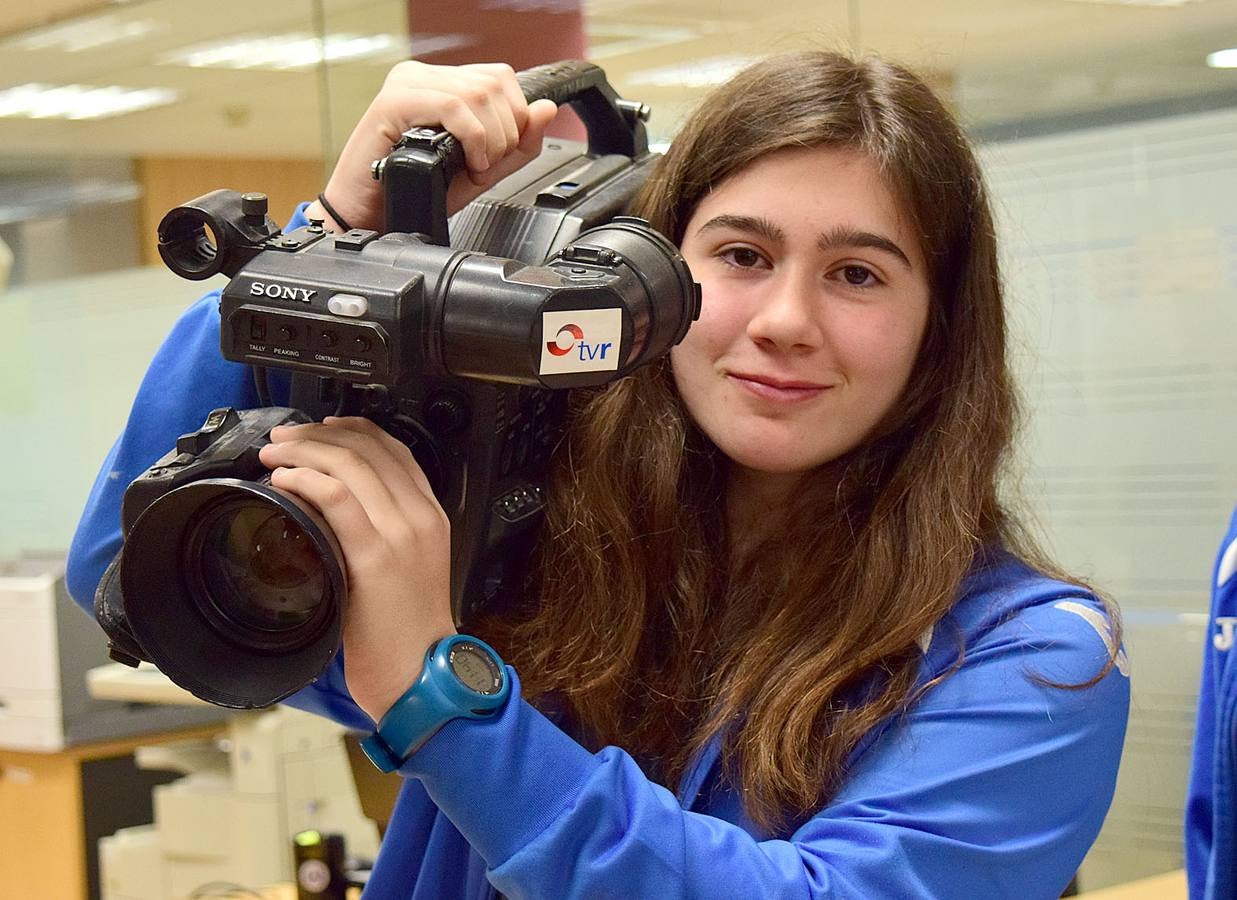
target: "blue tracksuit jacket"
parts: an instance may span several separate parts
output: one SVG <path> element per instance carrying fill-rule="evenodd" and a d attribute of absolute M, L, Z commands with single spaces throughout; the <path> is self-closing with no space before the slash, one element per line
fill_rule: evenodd
<path fill-rule="evenodd" d="M 1237 634 L 1237 514 L 1236 510 L 1215 563 L 1210 627 L 1204 653 L 1190 787 L 1187 800 L 1185 829 L 1187 873 L 1191 900 L 1237 900 L 1237 661 L 1237 652 L 1233 648 Z"/>
<path fill-rule="evenodd" d="M 966 653 L 961 669 L 926 694 L 909 712 L 874 729 L 850 757 L 847 779 L 824 807 L 778 834 L 765 833 L 744 815 L 740 792 L 719 776 L 717 743 L 696 759 L 676 794 L 649 780 L 629 754 L 613 746 L 592 754 L 520 696 L 517 673 L 511 700 L 492 721 L 452 721 L 421 748 L 399 772 L 406 779 L 365 897 L 369 900 L 487 900 L 496 889 L 511 898 L 641 898 L 875 900 L 882 898 L 1058 898 L 1099 830 L 1111 799 L 1127 719 L 1129 686 L 1125 657 L 1099 684 L 1077 691 L 1045 686 L 1036 677 L 1074 684 L 1092 678 L 1104 663 L 1111 635 L 1093 597 L 1079 588 L 1046 579 L 1007 554 L 996 552 L 967 579 L 956 606 L 923 641 L 922 679 L 928 680 L 950 667 L 960 646 Z M 120 546 L 119 509 L 124 487 L 218 405 L 256 406 L 248 369 L 219 358 L 217 295 L 209 295 L 186 311 L 150 365 L 123 433 L 102 466 L 73 542 L 68 571 L 70 591 L 88 609 L 101 572 Z M 289 701 L 364 731 L 374 726 L 349 697 L 338 657 L 325 674 Z M 287 384 L 275 382 L 276 403 Z"/>

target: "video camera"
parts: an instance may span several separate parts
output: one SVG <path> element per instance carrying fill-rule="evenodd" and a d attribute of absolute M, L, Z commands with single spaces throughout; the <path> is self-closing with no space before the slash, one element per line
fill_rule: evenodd
<path fill-rule="evenodd" d="M 700 292 L 676 247 L 642 220 L 622 215 L 654 164 L 643 123 L 648 107 L 619 99 L 596 65 L 572 61 L 535 68 L 517 75 L 527 97 L 571 104 L 586 126 L 589 145 L 548 139 L 540 156 L 447 220 L 446 189 L 464 160 L 455 138 L 437 129 L 412 128 L 372 170 L 383 186 L 387 232 L 328 233 L 317 222 L 284 235 L 267 213 L 265 196 L 216 190 L 168 213 L 159 225 L 160 254 L 173 272 L 194 280 L 222 272 L 231 278 L 220 298 L 223 357 L 252 365 L 262 409 L 220 408 L 128 487 L 121 506 L 124 546 L 100 581 L 94 607 L 115 659 L 133 666 L 146 659 L 195 696 L 225 707 L 250 708 L 275 704 L 310 682 L 326 668 L 340 644 L 347 587 L 342 555 L 329 528 L 313 508 L 272 486 L 257 453 L 276 425 L 343 415 L 367 416 L 411 448 L 452 525 L 452 608 L 458 623 L 502 607 L 520 588 L 545 505 L 548 464 L 565 422 L 567 389 L 603 385 L 668 352 L 699 314 Z M 289 406 L 272 407 L 266 373 L 271 367 L 292 373 Z"/>

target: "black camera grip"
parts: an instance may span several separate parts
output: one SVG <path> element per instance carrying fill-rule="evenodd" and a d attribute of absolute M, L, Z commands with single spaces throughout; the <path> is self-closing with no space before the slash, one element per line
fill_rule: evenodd
<path fill-rule="evenodd" d="M 624 114 L 618 105 L 618 96 L 608 82 L 604 70 L 590 62 L 582 60 L 564 60 L 530 68 L 517 73 L 516 77 L 527 101 L 531 103 L 539 99 L 550 99 L 558 105 L 571 104 L 585 125 L 589 140 L 589 153 L 596 155 L 618 154 L 634 157 L 647 151 L 647 141 L 642 130 Z M 463 157 L 453 136 L 442 144 L 448 181 L 463 164 Z"/>
<path fill-rule="evenodd" d="M 582 60 L 564 60 L 520 71 L 516 76 L 527 100 L 550 99 L 559 105 L 570 104 L 583 122 L 588 133 L 589 153 L 595 155 L 618 154 L 634 158 L 647 152 L 647 137 L 641 122 L 621 109 L 618 96 L 608 81 L 604 71 L 595 64 Z"/>
<path fill-rule="evenodd" d="M 588 89 L 606 83 L 606 77 L 603 71 L 593 63 L 581 60 L 565 60 L 538 66 L 516 73 L 517 80 L 526 98 L 530 103 L 538 99 L 549 99 L 560 105 L 570 101 Z"/>
<path fill-rule="evenodd" d="M 419 127 L 408 130 L 385 160 L 377 164 L 374 175 L 384 182 L 384 212 L 387 231 L 425 234 L 433 244 L 449 245 L 446 206 L 446 187 L 464 166 L 464 154 L 458 141 L 448 133 L 432 127 Z M 588 137 L 588 151 L 591 156 L 622 155 L 633 159 L 647 155 L 648 145 L 641 104 L 624 104 L 609 84 L 602 69 L 584 60 L 566 60 L 517 72 L 517 79 L 528 100 L 547 99 L 571 105 L 585 126 Z"/>

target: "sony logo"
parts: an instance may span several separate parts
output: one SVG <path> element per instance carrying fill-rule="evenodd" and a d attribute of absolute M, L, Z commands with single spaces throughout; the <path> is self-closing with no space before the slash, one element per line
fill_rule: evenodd
<path fill-rule="evenodd" d="M 256 281 L 251 283 L 249 292 L 253 296 L 263 296 L 274 299 L 298 300 L 308 303 L 317 292 L 316 290 L 307 289 L 276 284 L 269 284 Z"/>

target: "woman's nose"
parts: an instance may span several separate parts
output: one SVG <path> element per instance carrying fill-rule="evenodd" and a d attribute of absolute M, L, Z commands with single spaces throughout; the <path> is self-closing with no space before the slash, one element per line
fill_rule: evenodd
<path fill-rule="evenodd" d="M 754 342 L 775 346 L 781 350 L 812 349 L 820 346 L 824 339 L 822 296 L 808 277 L 787 273 L 768 286 L 767 292 L 760 298 L 747 326 L 747 334 Z"/>

